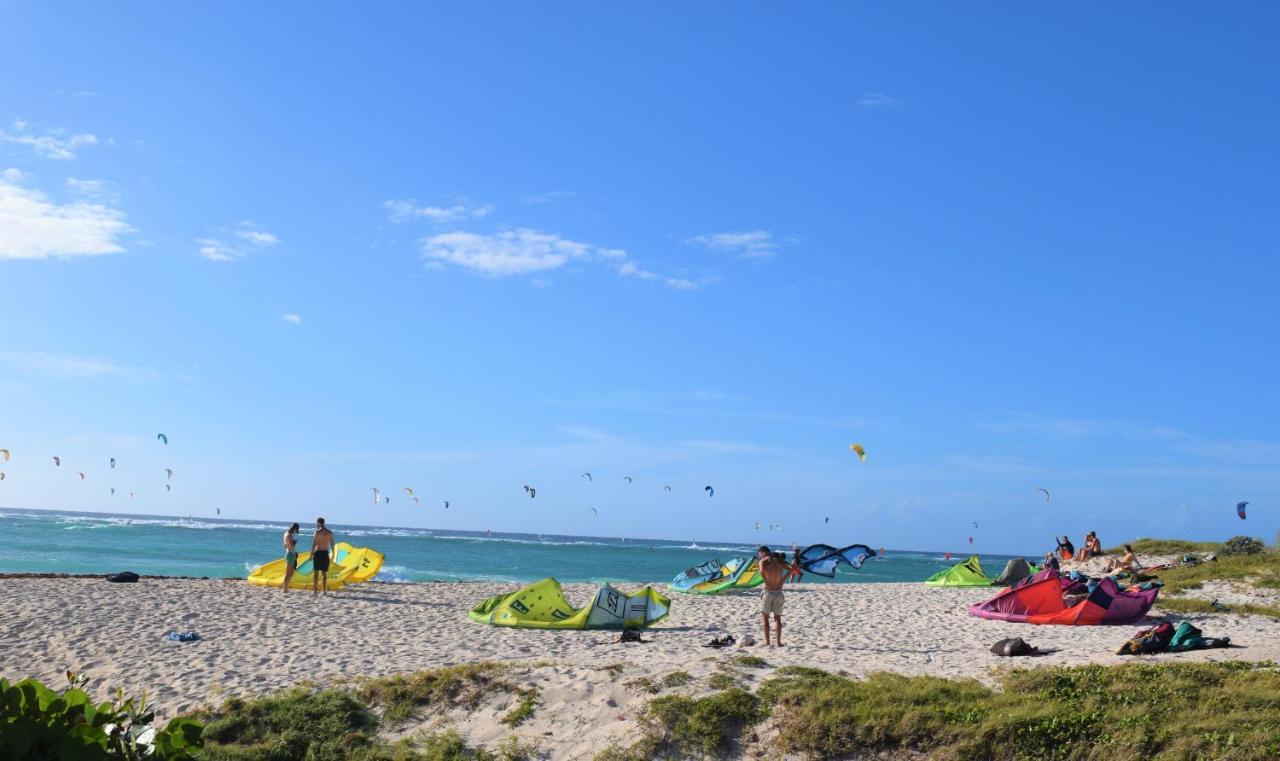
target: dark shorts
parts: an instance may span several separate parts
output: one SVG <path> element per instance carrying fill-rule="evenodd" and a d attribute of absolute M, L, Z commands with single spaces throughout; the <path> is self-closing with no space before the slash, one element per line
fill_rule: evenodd
<path fill-rule="evenodd" d="M 330 565 L 330 560 L 328 550 L 319 550 L 314 553 L 312 562 L 315 570 L 322 572 L 328 572 Z"/>

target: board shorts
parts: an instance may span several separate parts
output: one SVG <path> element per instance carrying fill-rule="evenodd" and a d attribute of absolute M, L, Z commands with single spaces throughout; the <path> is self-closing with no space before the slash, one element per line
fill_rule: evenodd
<path fill-rule="evenodd" d="M 762 613 L 767 614 L 782 615 L 784 598 L 782 590 L 763 590 L 761 595 L 762 605 Z"/>
<path fill-rule="evenodd" d="M 313 555 L 312 560 L 313 566 L 316 571 L 325 572 L 329 571 L 330 563 L 329 554 L 327 550 L 317 550 Z"/>
<path fill-rule="evenodd" d="M 297 551 L 286 551 L 286 565 L 287 567 L 296 569 L 297 565 L 298 555 Z"/>

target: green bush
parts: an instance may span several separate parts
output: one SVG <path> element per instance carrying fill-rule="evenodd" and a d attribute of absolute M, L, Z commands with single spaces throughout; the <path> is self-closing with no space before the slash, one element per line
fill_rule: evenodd
<path fill-rule="evenodd" d="M 12 684 L 0 677 L 0 758 L 111 760 L 155 759 L 159 761 L 181 761 L 197 758 L 196 752 L 202 745 L 202 725 L 194 720 L 182 718 L 172 720 L 162 729 L 153 728 L 154 712 L 148 711 L 144 700 L 136 700 L 117 691 L 116 700 L 93 704 L 82 688 L 86 680 L 68 671 L 69 686 L 60 694 L 32 678 Z"/>
<path fill-rule="evenodd" d="M 1220 553 L 1225 556 L 1242 555 L 1252 555 L 1262 553 L 1265 549 L 1265 545 L 1261 540 L 1243 535 L 1239 535 L 1228 539 L 1224 544 Z"/>

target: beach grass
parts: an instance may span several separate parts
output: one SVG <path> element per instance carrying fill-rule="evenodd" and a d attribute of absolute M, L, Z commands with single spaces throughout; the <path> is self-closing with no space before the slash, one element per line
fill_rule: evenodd
<path fill-rule="evenodd" d="M 510 727 L 515 728 L 533 716 L 541 699 L 541 689 L 536 685 L 518 691 L 519 701 L 513 709 L 504 717 L 503 722 Z"/>
<path fill-rule="evenodd" d="M 998 761 L 1032 758 L 1137 760 L 1209 758 L 1237 761 L 1280 758 L 1280 673 L 1274 664 L 1220 663 L 1135 664 L 1010 670 L 1001 674 L 998 689 L 989 688 L 976 681 L 878 673 L 856 680 L 805 667 L 782 667 L 753 694 L 738 687 L 697 699 L 669 696 L 652 700 L 641 715 L 642 739 L 628 748 L 611 747 L 596 757 L 602 761 L 728 755 L 744 742 L 759 742 L 751 728 L 767 719 L 776 733 L 768 754 L 824 759 L 907 755 L 935 759 L 983 758 Z"/>
<path fill-rule="evenodd" d="M 431 735 L 390 744 L 379 738 L 379 731 L 407 721 L 423 710 L 443 710 L 460 707 L 474 708 L 485 696 L 517 690 L 513 684 L 503 678 L 509 668 L 501 664 L 483 662 L 366 680 L 348 687 L 322 689 L 299 687 L 253 699 L 229 698 L 218 708 L 202 712 L 194 717 L 205 723 L 205 754 L 210 761 L 294 761 L 320 761 L 348 759 L 355 761 L 462 759 L 493 759 L 486 750 L 468 748 L 456 734 Z"/>
<path fill-rule="evenodd" d="M 1222 547 L 1222 542 L 1202 542 L 1172 539 L 1138 538 L 1128 543 L 1138 555 L 1181 555 L 1191 553 L 1214 552 Z M 1124 555 L 1123 545 L 1104 550 L 1108 554 Z"/>

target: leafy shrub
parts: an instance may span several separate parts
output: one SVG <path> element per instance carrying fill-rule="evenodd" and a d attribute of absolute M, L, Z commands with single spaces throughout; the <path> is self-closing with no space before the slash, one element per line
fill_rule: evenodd
<path fill-rule="evenodd" d="M 93 704 L 83 689 L 86 680 L 68 671 L 69 686 L 60 694 L 33 678 L 11 684 L 0 677 L 0 758 L 111 760 L 155 759 L 159 761 L 183 761 L 199 757 L 195 754 L 202 745 L 202 725 L 188 718 L 176 718 L 159 730 L 152 726 L 154 711 L 148 711 L 145 702 L 117 693 L 116 700 Z"/>
<path fill-rule="evenodd" d="M 1230 538 L 1226 541 L 1223 546 L 1220 554 L 1225 556 L 1238 555 L 1251 555 L 1260 553 L 1265 550 L 1265 546 L 1262 541 L 1248 536 L 1241 535 Z"/>

